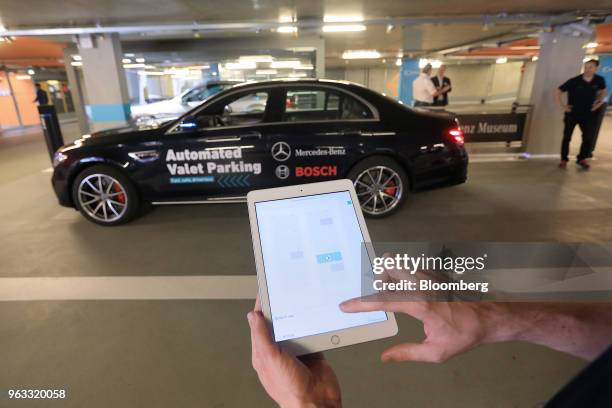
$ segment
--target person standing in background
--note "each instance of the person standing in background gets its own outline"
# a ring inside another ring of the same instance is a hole
[[[437,75],[432,78],[432,82],[438,91],[442,91],[443,88],[447,89],[434,98],[434,106],[444,106],[448,105],[448,94],[452,89],[451,82],[449,78],[445,76],[446,66],[442,65],[438,68]]]
[[[432,106],[434,102],[434,98],[447,90],[445,86],[439,90],[437,90],[430,77],[432,69],[431,64],[427,64],[422,70],[418,77],[413,82],[413,93],[414,105],[415,107],[424,106]]]
[[[607,93],[605,79],[596,73],[599,64],[597,60],[592,59],[585,62],[583,73],[568,80],[556,89],[555,96],[558,104],[565,111],[564,122],[564,130],[561,151],[561,161],[558,167],[565,169],[569,160],[569,146],[575,126],[579,126],[582,132],[582,141],[579,154],[577,156],[577,164],[585,170],[590,168],[587,159],[592,155],[593,141],[596,137],[595,131],[596,127],[597,111],[604,103],[604,98]],[[567,103],[562,102],[562,93],[567,93]]]
[[[48,105],[48,96],[46,92],[42,89],[40,83],[36,83],[36,97],[33,102],[35,102],[42,106],[43,105]]]

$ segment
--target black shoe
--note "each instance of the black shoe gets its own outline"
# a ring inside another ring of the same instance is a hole
[[[590,167],[590,166],[585,159],[578,161],[576,164],[579,166],[584,170],[588,170]]]

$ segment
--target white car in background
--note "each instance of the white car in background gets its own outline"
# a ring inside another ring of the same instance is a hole
[[[195,107],[199,105],[205,100],[214,95],[241,82],[238,81],[210,81],[205,84],[202,84],[187,90],[176,96],[170,99],[160,101],[147,104],[137,105],[131,106],[131,115],[136,124],[142,126],[155,126],[167,121],[175,119]]]

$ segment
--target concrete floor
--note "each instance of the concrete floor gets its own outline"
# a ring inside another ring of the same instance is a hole
[[[252,300],[119,300],[115,301],[56,301],[0,302],[0,390],[11,388],[67,388],[70,398],[52,405],[59,407],[215,407],[272,406],[250,366],[248,329],[244,318]],[[47,153],[38,131],[0,138],[0,284],[2,277],[221,275],[254,275],[254,266],[245,205],[159,207],[129,225],[103,229],[84,220],[77,212],[58,206],[50,188]],[[412,196],[399,213],[388,219],[367,221],[374,241],[467,240],[511,241],[612,241],[612,194],[612,120],[607,119],[602,132],[596,160],[590,172],[579,171],[572,166],[564,172],[556,168],[556,162],[547,160],[471,163],[468,184],[421,192]],[[339,377],[346,407],[526,407],[539,406],[584,365],[583,361],[539,347],[516,343],[485,346],[440,365],[414,363],[391,365],[379,364],[379,353],[391,343],[422,338],[422,327],[413,319],[399,316],[400,334],[394,339],[360,345],[327,353]],[[63,126],[67,140],[76,137],[75,124]],[[0,406],[17,406],[0,399]]]

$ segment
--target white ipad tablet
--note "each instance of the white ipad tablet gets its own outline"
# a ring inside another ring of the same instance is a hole
[[[352,182],[348,180],[333,181],[252,191],[247,196],[250,221],[258,279],[259,293],[263,313],[269,324],[273,339],[286,351],[294,355],[306,354],[392,336],[398,332],[394,314],[381,311],[354,314],[342,312],[338,307],[342,301],[362,295],[362,271],[371,274],[371,262],[362,269],[362,245],[371,242]],[[369,247],[363,258],[372,260],[374,255]]]

